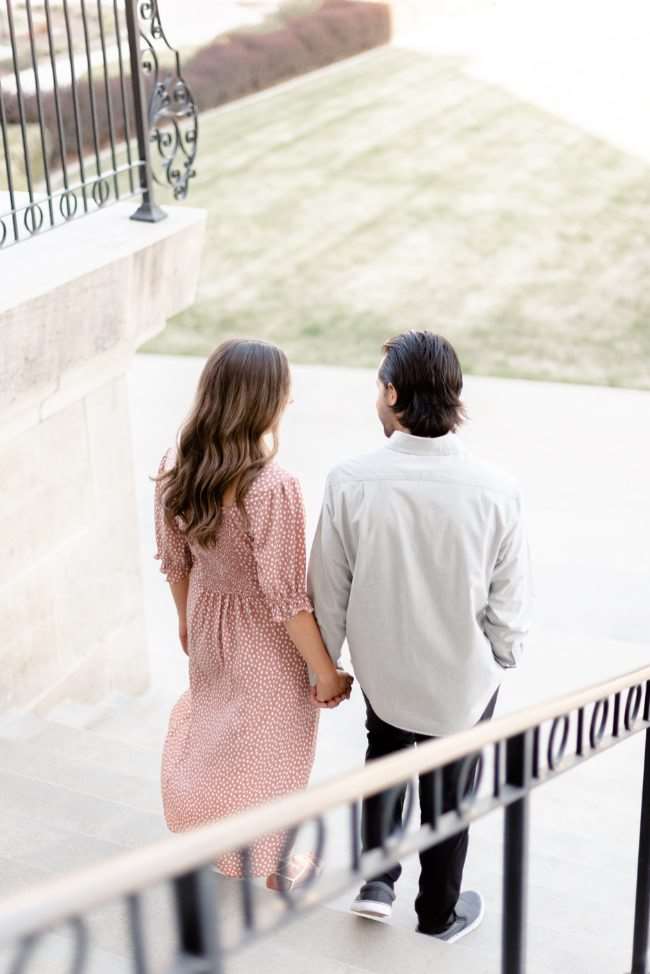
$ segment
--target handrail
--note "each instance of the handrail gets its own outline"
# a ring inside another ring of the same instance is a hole
[[[45,883],[0,902],[0,943],[15,939],[89,910],[115,898],[137,892],[162,881],[189,874],[227,852],[244,847],[264,834],[289,830],[338,806],[348,804],[480,751],[488,745],[511,740],[546,723],[636,687],[650,687],[650,665],[620,676],[533,706],[443,739],[372,762],[365,767],[263,806],[259,806],[194,831],[162,840],[141,850],[125,853],[112,860]],[[644,693],[645,707],[644,720],[648,720],[649,691]]]

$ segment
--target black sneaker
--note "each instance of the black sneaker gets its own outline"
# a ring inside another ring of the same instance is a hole
[[[392,905],[395,899],[395,892],[389,884],[382,881],[371,881],[364,884],[350,908],[351,912],[363,917],[378,920],[386,920],[392,915]]]
[[[473,891],[466,891],[461,894],[457,902],[453,917],[448,926],[443,931],[436,933],[429,933],[418,926],[418,932],[426,934],[448,944],[453,944],[477,928],[483,920],[484,912],[484,903],[480,893]]]

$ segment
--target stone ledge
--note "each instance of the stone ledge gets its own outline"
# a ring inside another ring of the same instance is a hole
[[[0,293],[0,314],[71,283],[120,259],[127,258],[165,243],[186,231],[200,232],[199,252],[207,216],[204,210],[182,206],[163,207],[168,218],[153,224],[130,220],[138,205],[137,199],[131,199],[72,221],[65,226],[42,233],[0,252],[0,269],[2,273],[3,287]],[[33,274],[37,266],[39,275]]]
[[[115,375],[123,374],[135,349],[163,329],[167,319],[192,303],[197,285],[206,218],[205,211],[181,207],[170,207],[167,218],[156,225],[129,220],[135,204],[131,201],[81,219],[17,245],[0,254],[0,269],[3,284],[0,294],[0,335],[3,350],[0,360],[0,408],[3,412],[2,435],[10,436],[47,417]]]

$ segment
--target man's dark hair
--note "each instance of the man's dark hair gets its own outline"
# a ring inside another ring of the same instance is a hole
[[[460,363],[453,347],[445,338],[427,331],[416,331],[412,330],[387,341],[383,348],[385,358],[379,370],[379,377],[384,386],[392,385],[398,395],[393,409],[401,424],[413,435],[423,437],[437,437],[456,430],[463,422],[465,413],[461,398],[463,379]]]

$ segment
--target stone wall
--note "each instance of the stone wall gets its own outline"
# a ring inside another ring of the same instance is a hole
[[[46,707],[63,698],[92,704],[113,691],[135,692],[146,688],[148,676],[130,438],[126,373],[137,346],[164,327],[166,319],[191,303],[196,289],[205,216],[198,211],[177,207],[160,225],[139,224],[127,219],[134,206],[119,206],[26,242],[0,254],[0,346],[0,464],[1,518],[0,632],[3,647],[0,674],[0,708]]]

